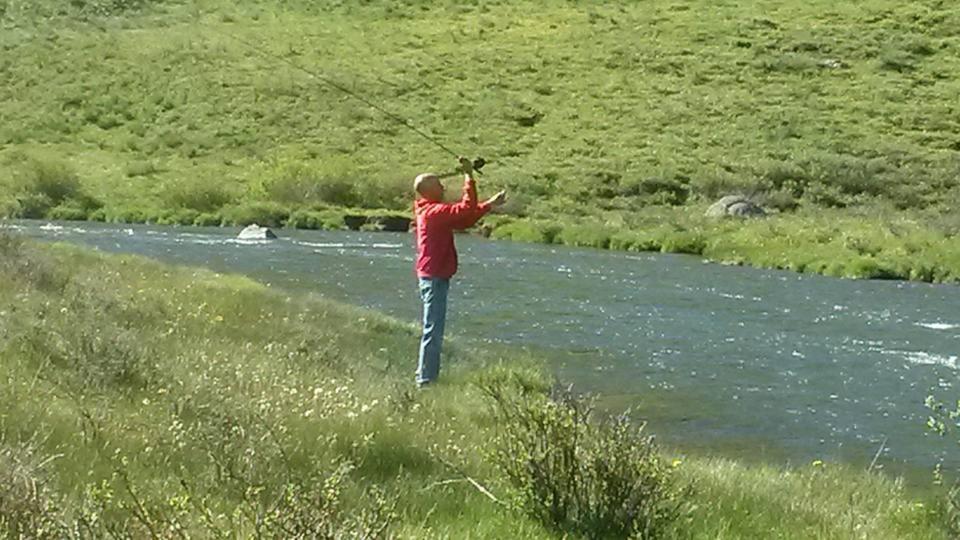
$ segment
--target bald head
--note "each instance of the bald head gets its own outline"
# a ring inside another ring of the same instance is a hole
[[[442,201],[443,197],[444,189],[437,175],[433,173],[423,173],[416,177],[414,183],[414,189],[423,199],[434,201]]]

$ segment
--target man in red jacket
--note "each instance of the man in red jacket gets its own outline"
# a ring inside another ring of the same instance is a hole
[[[415,203],[417,255],[416,270],[423,307],[423,331],[419,351],[419,360],[416,375],[417,385],[422,387],[435,381],[439,375],[441,350],[443,339],[450,278],[456,273],[458,261],[454,240],[454,231],[466,229],[472,226],[491,209],[500,205],[506,200],[503,190],[488,201],[478,203],[472,164],[466,158],[459,158],[464,175],[463,195],[458,203],[443,203],[444,188],[436,174],[428,173],[417,176],[414,187],[418,197]]]

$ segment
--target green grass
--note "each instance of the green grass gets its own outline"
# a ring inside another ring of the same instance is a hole
[[[907,220],[925,240],[916,255],[932,268],[888,269],[886,261],[832,261],[835,274],[954,281],[960,269],[950,255],[960,225],[952,212],[960,200],[960,124],[951,108],[960,90],[960,15],[941,1],[868,0],[851,4],[826,1],[688,2],[435,2],[379,0],[364,3],[189,0],[108,0],[13,2],[0,2],[0,214],[15,216],[171,223],[240,224],[252,221],[312,227],[343,226],[334,215],[372,209],[408,212],[410,179],[423,169],[449,170],[452,156],[376,111],[288,65],[287,60],[329,78],[402,116],[462,154],[481,154],[490,161],[483,191],[507,188],[516,199],[509,213],[535,222],[595,223],[600,229],[567,227],[557,235],[511,229],[498,236],[611,248],[643,246],[767,266],[782,256],[811,271],[831,267],[800,262],[819,244],[801,242],[809,228],[834,228],[847,235],[884,227],[888,219]],[[791,241],[759,235],[767,226],[704,225],[699,240],[682,231],[711,201],[727,193],[747,193],[781,214],[768,220]],[[57,187],[78,188],[58,201],[47,192]],[[37,170],[55,173],[56,184],[37,182]],[[667,220],[656,234],[644,228],[653,218]],[[772,252],[756,247],[768,241],[781,244]],[[758,233],[749,246],[731,247]]]
[[[472,350],[454,342],[446,352],[443,381],[426,393],[413,390],[412,367],[417,328],[374,313],[331,302],[321,297],[294,298],[244,278],[189,268],[171,267],[137,257],[96,254],[71,247],[35,245],[0,236],[0,478],[15,489],[9,498],[0,492],[0,531],[24,517],[90,518],[140,537],[150,536],[148,523],[170,537],[176,524],[190,537],[209,537],[212,530],[247,537],[255,535],[247,512],[280,509],[288,517],[323,509],[324,520],[345,528],[358,512],[393,511],[390,533],[401,538],[563,538],[520,512],[493,503],[463,479],[466,473],[505,500],[510,491],[490,457],[502,428],[477,382],[503,376],[549,385],[541,359],[508,350]],[[686,515],[667,536],[679,538],[945,538],[939,505],[881,476],[830,464],[784,470],[705,458],[684,457],[677,450],[662,457],[681,484],[693,486]],[[278,506],[284,489],[295,489],[287,506]]]

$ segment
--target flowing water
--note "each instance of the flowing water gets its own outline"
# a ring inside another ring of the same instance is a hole
[[[960,291],[958,287],[899,282],[849,281],[808,275],[706,264],[696,257],[653,254],[635,254],[489,241],[464,235],[458,238],[461,268],[452,288],[448,330],[460,339],[525,346],[543,352],[560,378],[599,396],[602,404],[618,410],[631,407],[663,441],[692,452],[702,451],[753,460],[804,465],[818,459],[868,464],[877,456],[877,465],[923,482],[938,459],[958,466],[956,447],[926,432],[924,398],[930,393],[956,400],[960,339]],[[414,322],[419,310],[408,234],[296,231],[283,231],[281,241],[246,242],[233,240],[237,230],[16,221],[0,225],[32,237],[91,245],[107,251],[136,253],[174,263],[206,266],[218,271],[241,273],[290,291],[312,291]],[[416,353],[412,343],[410,360],[412,372]]]

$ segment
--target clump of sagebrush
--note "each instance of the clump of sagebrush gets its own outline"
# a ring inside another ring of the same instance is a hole
[[[684,514],[689,489],[674,479],[673,469],[664,462],[652,438],[626,416],[604,417],[596,413],[590,401],[576,396],[567,389],[549,392],[516,376],[499,377],[495,375],[481,380],[478,385],[492,403],[500,431],[491,457],[511,488],[512,502],[517,508],[559,531],[576,532],[590,538],[658,538]]]
[[[211,502],[211,498],[194,490],[191,479],[181,477],[178,488],[169,488],[159,498],[148,486],[133,479],[130,474],[130,462],[125,458],[116,459],[114,473],[110,479],[88,485],[66,506],[64,498],[51,490],[42,468],[57,456],[44,458],[30,445],[8,446],[0,442],[0,481],[4,487],[0,494],[0,538],[59,539],[104,538],[189,538],[191,532],[202,532],[206,538],[240,537],[313,539],[332,540],[341,538],[376,539],[387,538],[391,522],[395,519],[394,502],[380,490],[369,490],[362,504],[345,507],[344,493],[352,466],[344,463],[327,473],[289,480],[268,494],[262,483],[248,483],[234,475],[229,480],[234,484],[240,483],[242,500],[229,513]]]
[[[17,217],[30,218],[52,217],[59,219],[86,219],[89,213],[103,207],[102,203],[84,190],[76,172],[66,163],[53,159],[28,158],[18,165],[18,179],[16,188],[18,207],[15,212]]]
[[[271,200],[284,204],[293,205],[325,203],[346,206],[353,206],[359,203],[358,195],[355,187],[357,183],[343,159],[322,163],[309,163],[297,161],[283,161],[275,166],[264,183],[264,189]]]
[[[58,267],[53,258],[37,252],[31,247],[26,246],[20,237],[0,232],[0,274],[7,280],[27,284],[42,290],[55,292],[62,291],[69,279],[63,269]]]
[[[58,508],[50,496],[43,470],[49,460],[41,460],[33,446],[29,444],[7,445],[4,441],[0,441],[0,483],[3,487],[0,491],[0,538],[58,538],[57,532],[63,529]]]
[[[960,418],[960,400],[950,404],[941,401],[933,395],[928,395],[925,401],[925,405],[930,412],[927,422],[927,428],[931,431],[942,437],[954,434]],[[960,537],[960,480],[955,480],[954,484],[946,491],[941,502],[944,523],[953,538]],[[941,485],[944,481],[944,476],[939,465],[935,472],[935,482]]]
[[[216,211],[231,203],[236,199],[236,195],[226,186],[216,183],[212,179],[201,178],[190,181],[180,181],[169,184],[165,187],[162,195],[167,208],[195,210],[199,213]]]

